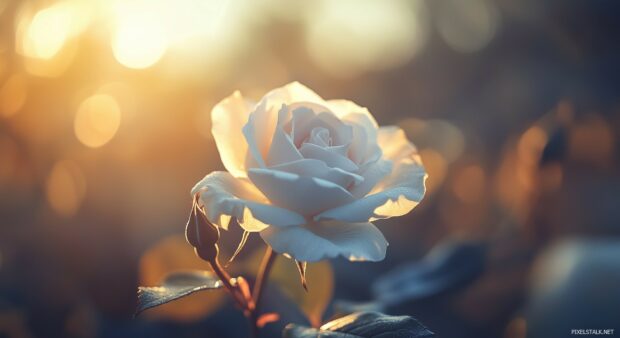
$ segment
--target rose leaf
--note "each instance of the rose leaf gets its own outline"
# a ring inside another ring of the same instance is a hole
[[[224,286],[219,279],[212,272],[196,270],[185,271],[172,273],[165,277],[161,286],[153,287],[138,287],[138,303],[135,315],[137,315],[143,311],[154,307],[159,306],[178,299],[199,291],[220,289]]]
[[[488,244],[478,241],[447,241],[441,243],[429,252],[422,260],[405,264],[398,267],[378,278],[372,285],[372,290],[376,300],[384,306],[395,306],[409,301],[415,301],[441,295],[467,286],[484,272],[487,255]]]
[[[414,318],[409,316],[390,316],[377,312],[360,312],[348,315],[332,321],[325,324],[319,329],[310,328],[293,324],[287,325],[283,332],[283,338],[387,338],[392,337],[415,338],[422,338],[433,337],[435,334]]]

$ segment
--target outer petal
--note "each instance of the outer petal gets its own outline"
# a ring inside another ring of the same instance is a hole
[[[248,175],[250,179],[273,204],[296,212],[305,216],[313,216],[332,207],[351,203],[354,199],[350,193],[342,187],[326,180],[312,177],[306,177],[282,171],[267,169],[260,169],[257,168],[249,170]]]
[[[288,105],[297,102],[311,102],[322,105],[325,105],[325,101],[317,94],[312,90],[297,81],[295,81],[271,91],[264,97],[269,99],[274,104],[281,106],[283,103]]]
[[[338,118],[344,121],[348,121],[360,123],[366,128],[369,136],[377,135],[376,134],[379,127],[377,122],[367,108],[362,107],[351,101],[345,100],[327,100],[327,105]]]
[[[259,167],[266,167],[265,159],[272,140],[272,136],[275,130],[277,122],[277,108],[268,105],[267,101],[263,98],[254,111],[249,115],[248,122],[243,126],[242,131],[248,146],[248,151],[245,164],[246,168]]]
[[[379,144],[384,151],[384,159],[392,160],[394,164],[392,174],[380,181],[370,193],[369,195],[352,203],[328,210],[316,216],[314,220],[334,219],[349,222],[361,222],[404,215],[412,210],[420,202],[424,195],[426,174],[420,160],[415,147],[407,140],[403,131],[396,127],[384,127],[379,130]]]
[[[234,177],[246,177],[245,163],[245,159],[248,148],[241,131],[242,127],[247,121],[253,104],[243,98],[239,91],[237,91],[220,102],[213,108],[211,113],[212,123],[212,131],[220,156],[225,167]]]
[[[268,201],[250,181],[244,178],[236,178],[226,172],[217,171],[209,174],[194,186],[192,194],[200,193],[200,200],[204,206],[209,220],[222,228],[227,229],[231,217],[235,217],[246,231],[261,231],[270,225],[277,226],[285,226],[298,225],[306,223],[304,217],[292,211],[270,205]]]
[[[349,223],[333,221],[329,221],[299,226],[295,226],[282,228],[270,227],[260,232],[262,238],[277,252],[289,255],[299,261],[313,262],[341,256],[353,261],[379,261],[384,260],[388,244],[382,233],[372,223]]]

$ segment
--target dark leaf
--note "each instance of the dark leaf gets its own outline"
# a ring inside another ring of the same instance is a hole
[[[373,286],[373,293],[377,301],[387,306],[397,305],[402,303],[431,297],[466,286],[482,273],[485,266],[487,247],[485,243],[472,241],[462,242],[454,242],[450,241],[439,245],[420,261],[403,265],[394,269],[376,280]]]
[[[307,264],[307,262],[302,262],[295,260],[299,273],[300,273],[301,283],[306,292],[308,291],[306,276]]]
[[[169,274],[163,281],[162,286],[154,287],[138,287],[138,302],[136,311],[136,315],[147,309],[159,306],[199,291],[219,289],[223,287],[221,281],[212,272],[194,270],[174,273]]]
[[[566,155],[567,149],[568,138],[566,130],[561,127],[559,127],[552,131],[546,143],[540,156],[539,165],[542,166],[554,162],[559,162],[563,161]]]
[[[435,334],[415,319],[408,316],[390,316],[377,312],[361,312],[349,315],[324,324],[320,329],[314,329],[290,324],[284,329],[283,338],[389,338],[395,337],[412,338],[433,337]]]
[[[356,312],[367,312],[372,311],[383,312],[385,311],[385,307],[382,303],[377,301],[363,302],[359,302],[343,300],[335,300],[333,306],[335,313],[344,315]]]

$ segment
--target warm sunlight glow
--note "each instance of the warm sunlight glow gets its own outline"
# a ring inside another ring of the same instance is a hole
[[[346,77],[355,75],[366,70],[378,70],[394,67],[409,61],[422,46],[426,39],[426,27],[424,2],[394,0],[386,1],[365,1],[343,0],[323,2],[308,20],[307,47],[311,58],[322,68],[335,75]]]
[[[158,62],[164,54],[167,48],[167,42],[159,21],[148,13],[137,13],[130,14],[126,13],[119,20],[112,43],[114,55],[118,62],[129,68],[140,69],[147,68]]]
[[[74,162],[68,160],[64,160],[56,163],[53,167],[47,179],[46,186],[46,195],[48,203],[54,211],[63,216],[71,216],[75,214],[79,208],[85,195],[86,187],[86,182],[81,170]]]
[[[69,34],[69,30],[71,21],[70,14],[66,9],[66,6],[54,6],[39,12],[35,15],[27,30],[26,37],[30,42],[32,47],[30,56],[46,59],[51,58],[58,53],[64,44]]]
[[[102,94],[98,94],[90,97],[83,101],[79,108],[74,121],[74,128],[76,136],[80,142],[89,147],[101,147],[112,139],[119,127],[121,119],[121,112],[118,103],[112,96]]]
[[[90,21],[92,8],[85,3],[69,0],[56,3],[52,6],[39,11],[29,20],[25,18],[20,21],[20,29],[18,29],[18,51],[28,57],[42,59],[50,59],[56,56],[63,47],[68,39],[82,32],[87,26]]]
[[[127,67],[137,69],[141,69],[151,67],[161,59],[168,49],[175,46],[185,48],[212,40],[220,24],[225,7],[227,1],[189,0],[162,0],[157,2],[141,0],[130,0],[126,1],[117,1],[112,5],[115,16],[115,31],[112,41],[112,47],[117,61]]]
[[[0,88],[0,115],[7,117],[11,116],[19,111],[25,103],[27,96],[26,79],[21,75],[17,74],[10,77]]]

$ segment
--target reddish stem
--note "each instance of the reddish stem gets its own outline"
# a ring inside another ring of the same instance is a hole
[[[274,263],[277,257],[277,254],[275,254],[270,246],[267,246],[261,265],[259,269],[253,291],[254,308],[251,312],[251,317],[250,317],[252,329],[253,337],[258,337],[258,330],[257,321],[259,317],[260,304],[265,286]]]

